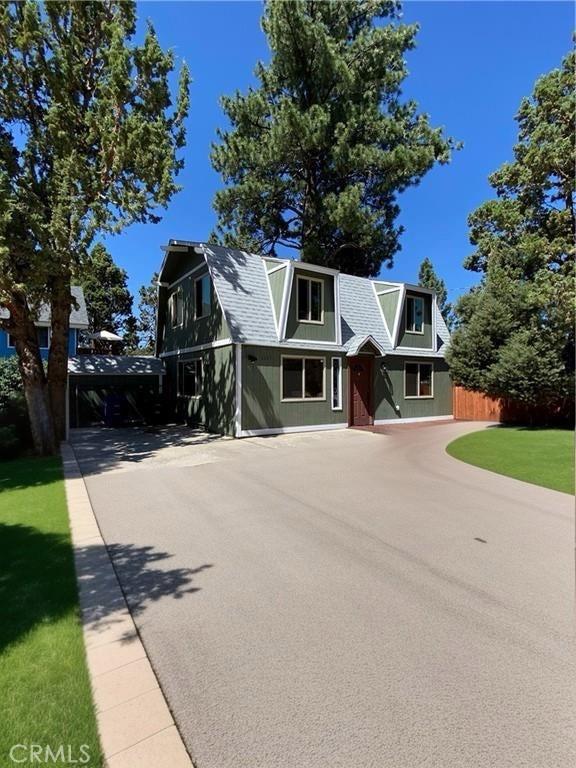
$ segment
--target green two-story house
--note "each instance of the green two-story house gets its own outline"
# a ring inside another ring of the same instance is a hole
[[[452,417],[451,383],[444,353],[450,337],[433,292],[418,286],[346,275],[336,270],[297,261],[267,257],[211,244],[170,240],[159,276],[159,295],[157,325],[157,355],[164,360],[166,371],[165,393],[180,419],[211,431],[240,437],[298,431],[331,429]]]

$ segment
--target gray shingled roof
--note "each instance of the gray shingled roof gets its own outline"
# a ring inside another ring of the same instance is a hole
[[[71,292],[75,299],[78,307],[77,309],[73,307],[70,314],[70,327],[79,328],[87,328],[89,323],[86,305],[83,290],[80,286],[71,286]],[[36,322],[43,324],[50,324],[50,307],[44,303],[40,308]],[[9,311],[5,308],[0,308],[0,318],[5,319],[9,317]]]
[[[228,324],[232,342],[299,347],[304,345],[293,339],[278,340],[265,263],[262,256],[213,244],[185,241],[170,241],[177,244],[200,248],[204,253],[217,295]],[[319,342],[316,347],[349,351],[359,339],[371,335],[387,353],[398,354],[394,349],[385,327],[371,279],[339,273],[339,290],[342,333],[342,347],[328,346]],[[418,356],[441,356],[450,338],[448,330],[440,313],[436,310],[437,335],[444,343],[441,351],[427,350],[417,350]]]
[[[247,252],[215,245],[202,245],[215,289],[227,321],[232,339],[236,342],[264,343],[277,343],[278,339],[275,326],[273,309],[268,286],[265,263],[261,257]]]
[[[165,373],[163,361],[153,356],[78,355],[74,357],[70,357],[68,361],[68,374],[73,375],[161,375]]]

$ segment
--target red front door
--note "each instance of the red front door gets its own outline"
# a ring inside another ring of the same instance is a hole
[[[372,401],[372,380],[373,358],[366,356],[359,356],[349,359],[350,399],[350,426],[365,426],[373,424]]]

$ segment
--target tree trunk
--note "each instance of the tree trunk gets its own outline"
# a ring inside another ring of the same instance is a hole
[[[68,352],[69,320],[72,301],[69,279],[63,279],[53,288],[51,296],[51,325],[52,333],[48,361],[48,386],[50,405],[54,427],[55,439],[59,441],[66,439],[66,416],[68,404],[66,398],[68,371]]]
[[[5,326],[15,339],[15,345],[28,413],[35,452],[39,455],[52,455],[57,451],[52,420],[49,405],[44,367],[39,348],[36,327],[24,296],[16,293],[6,305],[10,312],[10,319]]]

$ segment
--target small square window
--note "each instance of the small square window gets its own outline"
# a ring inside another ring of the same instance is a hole
[[[433,366],[429,363],[405,363],[405,381],[404,394],[405,398],[433,398]]]
[[[169,296],[169,310],[172,323],[172,327],[177,327],[183,324],[183,306],[181,290],[182,289],[178,288]]]
[[[202,391],[203,367],[201,358],[189,361],[183,361],[178,364],[178,395],[192,397],[199,397]]]

